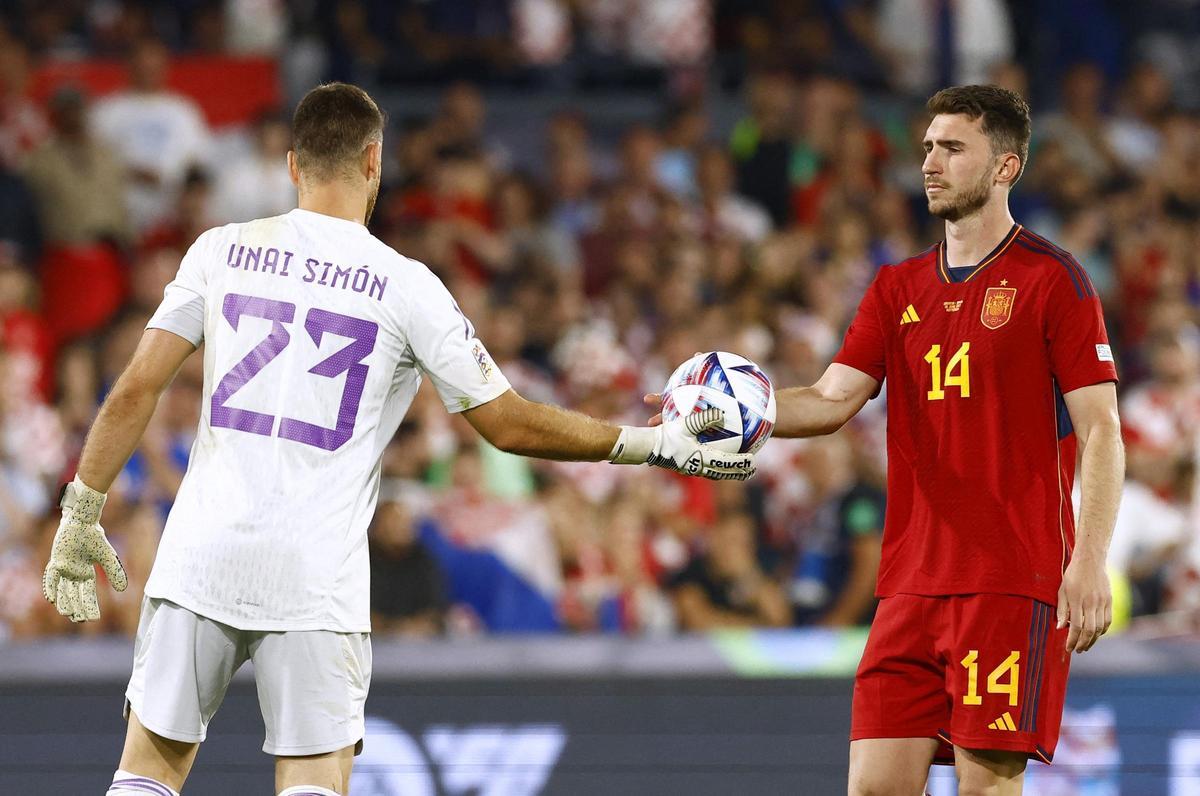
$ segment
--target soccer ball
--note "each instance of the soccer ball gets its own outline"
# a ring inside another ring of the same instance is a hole
[[[713,407],[724,410],[724,424],[701,433],[697,439],[725,452],[756,453],[770,437],[776,420],[776,404],[772,382],[754,362],[735,354],[718,351],[697,354],[679,366],[669,379],[662,396],[662,420],[668,422],[681,416]]]

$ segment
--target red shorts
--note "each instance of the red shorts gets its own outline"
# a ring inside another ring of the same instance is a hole
[[[935,763],[953,763],[953,745],[973,749],[1023,752],[1049,764],[1058,740],[1070,661],[1065,649],[1067,629],[1056,630],[1056,608],[1027,597],[992,594],[932,597],[901,594],[881,599],[856,676],[853,701],[851,739],[929,737],[941,739]]]

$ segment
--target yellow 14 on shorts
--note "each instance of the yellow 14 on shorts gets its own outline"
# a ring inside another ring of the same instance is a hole
[[[1008,706],[1017,706],[1019,697],[1019,651],[1012,651],[1009,656],[988,674],[986,679],[987,693],[996,694],[1008,694]],[[970,706],[982,704],[982,698],[978,691],[978,650],[970,650],[960,663],[967,670],[968,676],[967,692],[963,697],[963,704]],[[1007,682],[1000,681],[1007,675]]]

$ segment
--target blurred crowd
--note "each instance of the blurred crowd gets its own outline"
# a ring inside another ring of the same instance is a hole
[[[104,617],[99,625],[71,626],[40,598],[40,576],[57,522],[57,485],[71,476],[87,429],[191,242],[209,226],[285,212],[296,205],[286,171],[287,115],[269,108],[240,128],[212,130],[194,100],[168,88],[171,59],[181,51],[275,54],[291,93],[332,77],[385,88],[419,80],[441,88],[426,113],[393,116],[385,139],[387,176],[370,226],[376,236],[442,277],[519,393],[620,422],[643,423],[651,412],[640,401],[696,350],[732,350],[760,363],[779,387],[811,383],[824,371],[873,273],[936,242],[942,229],[925,211],[920,172],[924,96],[943,81],[996,81],[1033,99],[1036,127],[1029,168],[1011,199],[1016,219],[1077,255],[1101,293],[1120,371],[1129,474],[1110,561],[1123,615],[1143,634],[1200,630],[1200,509],[1194,475],[1200,441],[1200,106],[1189,78],[1200,65],[1200,33],[1170,15],[1193,2],[1149,3],[1135,26],[1116,3],[878,2],[559,1],[230,3],[0,2],[0,275],[0,639],[76,633],[132,633],[158,536],[185,469],[202,402],[201,356],[192,356],[167,392],[140,446],[112,489],[103,521],[131,576],[127,593],[101,589]],[[883,394],[835,436],[770,442],[759,456],[759,475],[746,485],[700,481],[653,470],[518,459],[489,447],[425,385],[384,457],[380,505],[370,533],[375,632],[411,635],[577,631],[654,634],[756,626],[855,626],[870,622],[885,504]],[[125,58],[127,87],[99,97],[68,83],[37,103],[27,89],[39,63],[84,54]],[[501,79],[576,99],[510,130],[490,125],[487,85]],[[660,112],[615,131],[589,113],[586,91],[592,78],[656,97]],[[1064,27],[1071,18],[1026,5],[1077,7],[1095,33],[1053,48],[1043,66],[1059,76],[1055,91],[1030,63],[1048,48],[1029,28],[1029,13]],[[994,35],[971,41],[980,24]]]

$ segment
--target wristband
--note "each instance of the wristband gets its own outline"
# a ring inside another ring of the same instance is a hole
[[[88,486],[76,475],[73,481],[63,486],[60,507],[65,511],[69,511],[74,518],[88,525],[97,523],[107,498],[106,494],[97,491]]]
[[[645,464],[654,450],[657,435],[656,429],[648,427],[626,426],[621,426],[620,434],[613,448],[608,457],[609,461],[615,464]]]

